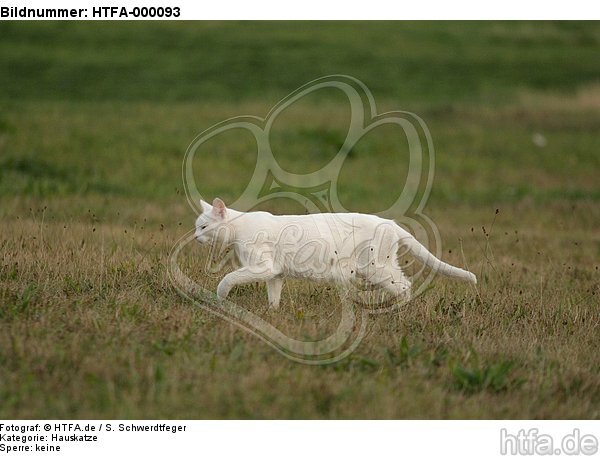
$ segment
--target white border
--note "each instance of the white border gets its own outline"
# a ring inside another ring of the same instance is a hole
[[[0,423],[21,425],[50,424],[53,430],[42,435],[53,433],[55,424],[67,425],[76,423],[83,427],[87,424],[96,426],[96,432],[84,432],[65,430],[62,435],[89,434],[98,436],[98,442],[72,442],[61,444],[60,455],[132,455],[141,454],[145,456],[173,454],[267,456],[343,455],[348,456],[385,455],[457,455],[464,456],[499,455],[502,428],[512,435],[517,435],[521,429],[547,435],[553,439],[555,449],[561,445],[562,439],[578,429],[579,435],[593,435],[597,440],[600,435],[597,421],[535,421],[531,420],[509,421],[257,421],[111,421],[107,420],[91,421],[0,421]],[[186,426],[186,431],[174,433],[167,432],[121,432],[117,430],[119,424],[144,426],[161,424]],[[113,428],[110,432],[105,429],[110,422]],[[102,432],[97,431],[99,425],[103,426]],[[23,454],[37,454],[31,451]]]
[[[239,0],[217,1],[177,0],[154,0],[140,1],[122,0],[118,1],[112,0],[77,1],[73,0],[39,0],[35,1],[9,0],[1,5],[34,8],[88,8],[106,6],[132,7],[168,6],[181,8],[180,20],[433,20],[600,20],[600,3],[587,0],[572,0],[568,2],[555,0],[543,1],[534,1],[510,0],[485,2],[480,0],[414,0],[410,1],[372,0],[368,2],[352,0],[304,0],[300,2],[287,2],[279,0]],[[115,17],[114,20],[137,20],[131,17],[122,18]],[[90,14],[86,20],[94,20]]]

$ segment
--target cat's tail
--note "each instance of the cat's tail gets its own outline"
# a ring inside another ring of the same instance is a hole
[[[434,270],[434,271],[446,276],[463,280],[476,284],[477,280],[475,274],[457,267],[448,264],[438,259],[432,254],[407,231],[398,226],[400,233],[399,244],[407,247],[410,253],[420,261]]]

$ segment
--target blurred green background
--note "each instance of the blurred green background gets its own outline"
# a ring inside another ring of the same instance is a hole
[[[364,81],[378,98],[402,104],[420,102],[439,104],[459,101],[500,102],[511,100],[522,89],[569,91],[598,80],[598,23],[434,22],[374,22],[288,22],[164,23],[121,22],[57,23],[5,23],[1,25],[1,58],[0,83],[3,99],[100,101],[119,100],[191,101],[260,99],[281,97],[297,86],[325,74],[348,73]]]
[[[301,85],[320,76],[342,73],[358,78],[370,88],[380,108],[401,109],[417,113],[429,124],[437,151],[437,173],[432,202],[502,202],[530,197],[540,200],[558,198],[599,198],[596,173],[600,164],[597,144],[600,60],[598,56],[600,29],[597,23],[507,23],[501,22],[361,23],[351,22],[103,23],[4,22],[0,26],[0,195],[104,194],[155,198],[176,197],[174,189],[181,186],[179,169],[184,150],[194,136],[217,121],[240,114],[264,116],[277,101]],[[280,159],[300,173],[308,163],[325,163],[341,144],[347,127],[347,110],[339,94],[325,91],[300,105],[300,112],[282,131]],[[375,187],[356,191],[351,183],[342,187],[358,209],[367,210],[373,199],[397,187],[404,177],[402,168],[391,171],[382,164],[403,149],[402,138],[394,131],[384,131],[359,157],[356,170],[368,169],[383,178],[369,180]],[[214,155],[206,158],[204,169],[217,170],[228,182],[210,182],[211,172],[201,173],[207,195],[234,198],[243,188],[254,161],[254,146],[245,137],[219,143]],[[546,147],[535,147],[533,137],[539,134]]]
[[[419,114],[429,125],[437,152],[437,173],[431,203],[492,203],[505,201],[598,198],[597,172],[600,162],[597,137],[600,63],[598,56],[600,29],[597,23],[426,22],[374,23],[341,22],[107,23],[2,22],[0,28],[0,195],[26,195],[37,196],[91,194],[176,200],[181,183],[179,169],[185,148],[198,133],[216,122],[238,114],[264,116],[278,100],[308,81],[329,74],[349,74],[369,86],[381,111],[398,108]],[[349,116],[342,96],[329,90],[299,103],[279,136],[272,137],[277,158],[289,169],[304,173],[329,160],[343,141]],[[388,168],[384,162],[402,163],[405,151],[402,134],[383,127],[357,154],[340,186],[350,208],[373,212],[376,198],[392,199],[406,174],[400,163]],[[242,134],[218,142],[197,175],[207,196],[234,199],[243,189],[253,167],[255,146]],[[355,179],[367,170],[376,179]]]

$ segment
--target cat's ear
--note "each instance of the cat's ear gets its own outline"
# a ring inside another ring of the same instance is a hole
[[[212,210],[212,206],[208,203],[203,200],[200,200],[200,204],[202,209],[202,213],[208,213]]]
[[[226,211],[226,207],[224,202],[219,198],[215,198],[213,202],[212,213],[216,216],[220,218],[225,218]]]

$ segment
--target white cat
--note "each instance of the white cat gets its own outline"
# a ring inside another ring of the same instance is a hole
[[[203,213],[197,218],[195,237],[199,242],[217,245],[233,250],[239,268],[227,274],[218,285],[217,296],[224,300],[234,286],[252,282],[266,281],[269,304],[276,309],[279,305],[284,277],[329,281],[345,285],[355,282],[367,283],[371,288],[381,289],[399,299],[409,299],[411,283],[397,263],[398,249],[403,248],[426,265],[444,275],[477,283],[476,276],[472,273],[445,263],[435,257],[408,232],[392,221],[372,215],[353,213],[326,213],[306,215],[288,215],[278,216],[265,212],[240,212],[226,207],[221,199],[216,198],[212,206],[201,200]]]

